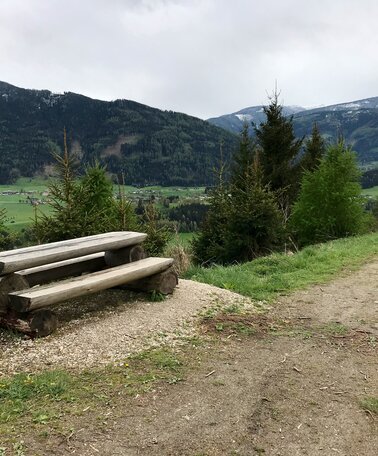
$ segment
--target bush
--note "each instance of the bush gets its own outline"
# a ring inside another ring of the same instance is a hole
[[[7,220],[7,215],[6,211],[3,207],[0,211],[0,251],[9,250],[21,245],[21,240],[19,235],[13,232],[11,232],[6,228],[5,224]]]

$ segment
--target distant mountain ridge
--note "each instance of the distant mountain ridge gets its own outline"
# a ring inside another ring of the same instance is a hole
[[[237,136],[200,119],[181,113],[160,110],[133,101],[119,100],[110,102],[93,99],[74,93],[55,94],[47,90],[33,90],[19,88],[4,82],[0,82],[0,183],[10,183],[20,176],[31,176],[48,173],[53,160],[51,152],[63,150],[63,131],[66,127],[70,150],[78,157],[81,164],[92,163],[97,159],[107,166],[108,171],[114,174],[124,174],[127,183],[139,185],[159,184],[164,185],[210,185],[213,181],[213,169],[219,161],[221,142],[223,146],[223,153],[226,160],[230,157],[238,142]]]
[[[297,106],[284,107],[284,113],[289,116],[293,116],[293,120],[295,132],[298,137],[306,136],[311,133],[312,125],[316,122],[322,135],[330,141],[335,141],[339,135],[343,136],[346,142],[351,145],[356,152],[361,164],[378,163],[378,96],[355,101],[308,109]],[[207,119],[211,123],[236,134],[241,131],[244,122],[259,124],[264,121],[263,106],[254,106],[215,118]]]
[[[245,122],[259,124],[265,120],[265,117],[263,109],[265,107],[263,105],[254,106],[245,108],[239,111],[229,114],[224,115],[217,117],[207,119],[207,121],[217,126],[225,129],[235,133],[240,133]],[[305,110],[305,108],[298,106],[284,106],[283,111],[285,115],[289,116]]]

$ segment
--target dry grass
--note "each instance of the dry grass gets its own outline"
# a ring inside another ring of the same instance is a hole
[[[172,244],[167,247],[165,251],[165,255],[169,257],[174,259],[174,268],[180,278],[188,271],[191,265],[191,255],[189,247],[179,242],[178,243]]]

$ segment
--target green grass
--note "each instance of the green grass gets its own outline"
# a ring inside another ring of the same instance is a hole
[[[179,204],[205,197],[205,187],[167,187],[155,186],[139,188],[130,186],[124,186],[125,193],[128,198],[135,203],[141,198],[144,201],[154,196],[159,206],[164,198],[171,196],[175,196],[179,197]],[[34,216],[34,207],[28,202],[26,194],[14,195],[0,195],[0,208],[5,208],[7,212],[7,216],[8,220],[6,224],[8,227],[16,231],[20,231],[30,225]],[[15,184],[9,185],[0,185],[0,193],[8,190],[16,192],[33,192],[29,196],[41,199],[47,199],[41,194],[48,189],[49,179],[37,178],[19,178]],[[38,210],[48,214],[51,208],[47,205],[39,205]],[[189,233],[184,233],[179,235],[185,244],[192,235]],[[114,185],[114,192],[118,193],[118,186]]]
[[[361,407],[365,410],[378,415],[378,397],[364,397],[360,402]]]
[[[179,234],[173,236],[168,245],[173,246],[178,244],[185,247],[189,246],[191,241],[196,233],[190,232],[188,233],[177,233]]]
[[[246,263],[227,267],[215,266],[207,269],[198,267],[190,269],[186,277],[203,282],[234,291],[257,300],[271,301],[280,294],[287,293],[313,284],[327,281],[346,268],[354,268],[378,254],[378,232],[368,235],[347,238],[323,244],[308,247],[291,256],[283,254],[274,254]]]
[[[374,186],[376,187],[373,187],[365,189],[362,190],[362,194],[366,196],[377,197],[378,197],[378,186]]]
[[[85,410],[91,408],[100,412],[118,402],[122,396],[133,396],[150,391],[159,381],[174,384],[182,380],[183,364],[181,360],[172,349],[162,349],[148,350],[137,355],[126,358],[117,363],[102,369],[92,370],[81,373],[70,373],[60,370],[49,371],[33,374],[18,374],[8,378],[0,378],[0,435],[9,436],[9,443],[17,436],[17,429],[21,429],[24,422],[30,423],[40,431],[59,426],[59,421],[63,416],[78,415],[85,415]]]

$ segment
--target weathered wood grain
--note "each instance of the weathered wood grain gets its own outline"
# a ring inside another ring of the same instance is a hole
[[[147,235],[143,233],[129,232],[112,232],[98,235],[85,237],[64,241],[41,245],[20,249],[3,252],[0,252],[0,274],[3,275],[20,270],[34,267],[100,252],[110,250],[116,250],[143,242]]]
[[[121,287],[124,288],[139,291],[149,292],[154,291],[165,295],[173,293],[174,289],[178,284],[178,275],[172,267],[167,270],[157,274],[147,277],[138,280],[127,284]]]
[[[113,267],[129,263],[140,260],[146,258],[146,253],[141,245],[136,245],[128,247],[122,249],[110,251],[105,252],[105,262],[108,267]]]
[[[113,287],[148,276],[159,273],[170,267],[173,263],[173,259],[168,258],[147,258],[135,262],[109,269],[89,274],[50,285],[38,287],[32,289],[9,293],[9,307],[19,312],[24,312],[44,307],[85,294],[90,294],[105,289]]]

